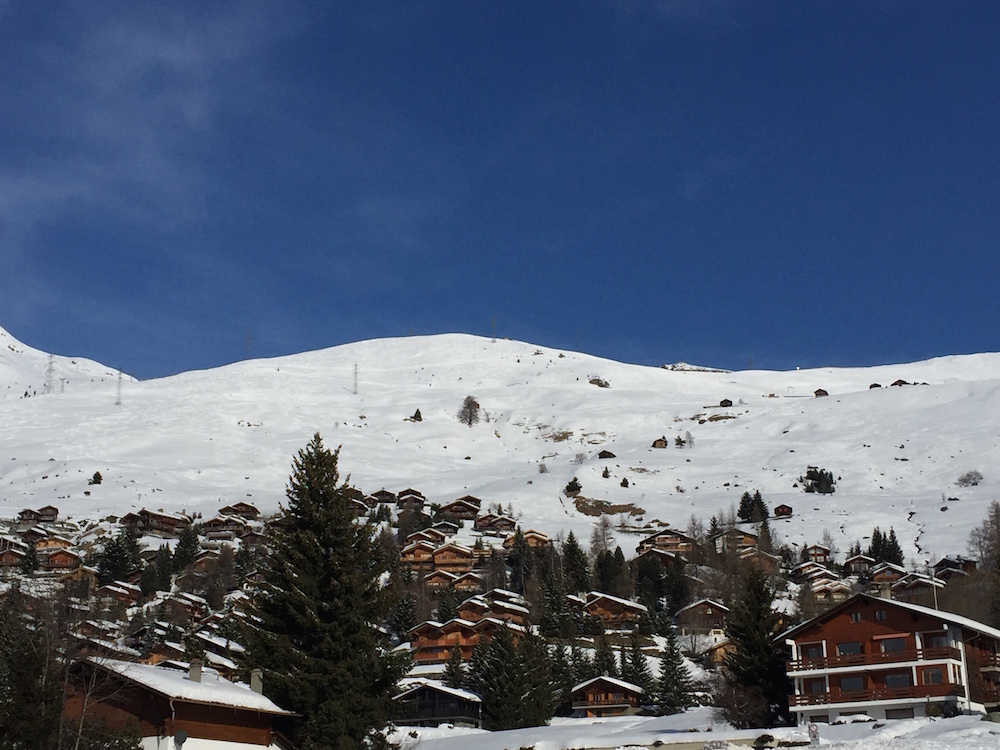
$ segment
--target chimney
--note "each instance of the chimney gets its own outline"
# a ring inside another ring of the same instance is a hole
[[[253,692],[260,694],[262,694],[262,671],[260,668],[256,668],[251,671],[250,680],[250,687]]]
[[[891,584],[888,582],[880,582],[878,592],[879,597],[888,600],[892,600],[891,588]]]
[[[189,680],[200,683],[202,674],[202,664],[201,660],[196,658],[191,660],[189,668]]]

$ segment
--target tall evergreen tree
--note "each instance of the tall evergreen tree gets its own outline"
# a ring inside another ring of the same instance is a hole
[[[528,634],[520,636],[516,645],[510,628],[501,626],[494,631],[492,637],[475,648],[469,665],[468,686],[481,696],[484,728],[494,730],[512,729],[544,724],[552,715],[553,692],[547,647],[541,638]]]
[[[16,587],[0,599],[0,734],[2,747],[20,750],[46,750],[57,746],[59,719],[63,705],[63,686],[54,646],[47,642],[45,630],[36,626],[25,613],[25,601]]]
[[[123,529],[116,535],[105,543],[98,559],[98,575],[101,583],[107,583],[124,578],[131,572],[139,569],[141,562],[137,539],[129,532]]]
[[[442,679],[445,685],[454,688],[464,688],[466,683],[466,675],[464,670],[460,647],[454,646],[449,653]]]
[[[586,553],[571,530],[567,536],[562,546],[562,558],[563,576],[567,592],[575,594],[589,590],[590,586],[590,565]]]
[[[690,672],[684,662],[674,630],[670,628],[667,632],[667,644],[660,658],[659,675],[656,685],[655,703],[663,714],[673,714],[682,711],[693,703]]]
[[[606,635],[602,633],[598,638],[595,647],[593,666],[592,670],[594,676],[601,676],[618,677],[620,673],[614,651],[609,640]]]
[[[594,670],[593,662],[587,653],[575,643],[570,647],[570,659],[573,675],[573,684],[575,685],[585,681],[597,675]]]
[[[633,630],[630,634],[629,650],[622,653],[622,662],[621,671],[623,680],[643,688],[648,697],[653,683],[653,677],[646,658],[641,649],[641,639],[637,630]]]
[[[176,573],[182,571],[189,565],[190,565],[201,551],[201,546],[197,528],[191,525],[181,529],[178,536],[178,543],[175,548],[173,555],[173,568]]]
[[[386,640],[379,629],[393,605],[390,592],[380,582],[389,565],[370,521],[355,522],[346,483],[341,485],[338,467],[338,451],[328,451],[318,433],[295,457],[286,495],[283,523],[275,530],[264,574],[264,583],[255,594],[244,640],[247,647],[246,668],[263,668],[265,693],[279,704],[301,714],[294,731],[294,741],[301,750],[362,748],[385,743],[380,731],[388,723],[392,692],[408,665],[397,655],[388,653]]]
[[[764,575],[756,569],[751,569],[744,583],[742,597],[733,605],[726,624],[726,634],[735,648],[724,660],[726,686],[730,689],[730,698],[716,701],[727,721],[740,728],[775,726],[789,722],[788,697],[790,685],[785,671],[785,662],[781,647],[775,640],[779,627],[779,618],[772,608],[774,595]],[[743,710],[746,705],[759,705],[759,709],[749,713]]]
[[[527,544],[524,534],[520,527],[516,528],[510,551],[507,556],[507,564],[510,569],[510,589],[522,595],[525,591],[525,585],[532,576],[533,572],[533,557],[531,548]]]

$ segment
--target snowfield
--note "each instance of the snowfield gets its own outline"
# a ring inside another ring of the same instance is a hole
[[[874,526],[895,527],[910,566],[965,551],[969,531],[981,522],[1000,480],[1000,354],[980,354],[869,368],[726,372],[688,366],[666,369],[627,364],[521,343],[458,334],[377,340],[141,382],[124,377],[118,406],[118,372],[83,358],[53,357],[50,393],[44,393],[48,358],[0,329],[0,516],[13,517],[23,508],[55,504],[64,516],[95,518],[145,508],[214,514],[221,505],[246,499],[267,513],[279,508],[293,455],[318,430],[330,446],[341,445],[341,471],[366,492],[417,487],[435,504],[468,494],[512,508],[522,526],[554,535],[571,530],[585,540],[594,522],[561,493],[570,479],[578,476],[585,497],[634,508],[636,526],[656,520],[683,529],[694,514],[704,521],[736,504],[744,490],[760,490],[770,508],[785,502],[795,514],[772,525],[780,540],[796,545],[818,542],[828,529],[842,553],[855,539],[864,542]],[[807,494],[793,485],[810,464],[830,470],[838,481],[833,495]],[[466,395],[473,395],[482,407],[482,420],[470,428],[455,417]],[[956,487],[957,476],[973,469],[985,475],[978,487]],[[640,537],[618,533],[618,541],[628,553]],[[691,433],[691,448],[674,448],[674,439]],[[650,448],[660,435],[670,443],[667,449]],[[87,485],[96,470],[104,476],[102,485]],[[598,460],[600,450],[611,450],[617,458]],[[922,385],[889,386],[898,379]],[[408,420],[418,408],[424,421]]]
[[[809,742],[807,727],[766,730],[735,730],[712,721],[711,708],[698,708],[679,715],[652,718],[634,717],[595,719],[553,719],[551,726],[498,732],[458,728],[404,729],[391,736],[406,750],[514,750],[529,747],[539,750],[568,750],[572,748],[622,749],[677,746],[700,750],[709,741],[728,741],[731,747],[752,745],[757,737],[768,733],[778,740]],[[979,716],[963,716],[950,719],[920,719],[819,726],[820,746],[850,750],[995,750],[1000,746],[1000,724],[981,720]]]

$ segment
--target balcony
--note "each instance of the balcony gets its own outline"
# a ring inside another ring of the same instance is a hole
[[[870,690],[852,691],[834,690],[830,692],[801,694],[788,696],[790,707],[832,704],[934,698],[965,695],[962,685],[946,684],[891,688],[879,687]]]
[[[833,656],[796,660],[787,662],[786,667],[788,673],[816,670],[827,670],[853,666],[876,665],[883,665],[891,663],[923,661],[960,660],[961,656],[957,648],[946,647],[917,649]]]
[[[995,654],[981,657],[980,669],[984,672],[1000,672],[1000,655]]]

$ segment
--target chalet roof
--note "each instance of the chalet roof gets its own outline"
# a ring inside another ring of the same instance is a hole
[[[806,621],[786,631],[782,636],[789,638],[812,624],[830,619],[841,611],[855,605],[862,600],[866,600],[871,603],[887,606],[892,606],[940,620],[944,622],[968,629],[995,639],[1000,640],[1000,630],[985,624],[960,615],[919,605],[878,597],[863,593],[860,593],[816,617]]]
[[[467,494],[457,499],[455,502],[463,502],[475,505],[478,508],[481,504],[481,499],[477,497]]]
[[[648,608],[646,606],[630,600],[625,599],[601,592],[597,591],[590,591],[587,596],[586,605],[592,604],[603,599],[619,603],[629,608],[635,609],[648,612]]]
[[[637,685],[613,677],[601,675],[588,680],[573,687],[571,692],[575,693],[598,681],[603,681],[626,690],[639,694],[644,694],[643,688]]]
[[[871,563],[875,563],[875,559],[866,555],[862,554],[858,554],[850,557],[845,560],[845,564],[849,564],[854,561],[866,561]]]
[[[905,575],[909,572],[904,567],[888,562],[882,562],[869,571],[870,575],[874,575],[881,571],[891,569]]]
[[[683,612],[694,608],[701,604],[706,604],[725,612],[730,612],[729,608],[717,601],[705,598],[703,598],[677,610],[674,614],[675,617]]]
[[[422,689],[428,689],[437,691],[460,699],[478,703],[481,703],[481,698],[477,694],[464,690],[450,687],[439,681],[427,679],[419,679],[401,693],[395,696],[393,700],[400,700]]]
[[[809,550],[822,550],[829,553],[832,549],[830,547],[820,544],[811,544],[804,549]]]
[[[247,685],[231,682],[211,672],[203,672],[202,681],[198,682],[189,679],[187,672],[155,666],[102,658],[86,658],[86,662],[113,673],[128,681],[175,701],[249,710],[272,714],[291,715],[295,713],[281,708],[268,698],[251,690]]]

